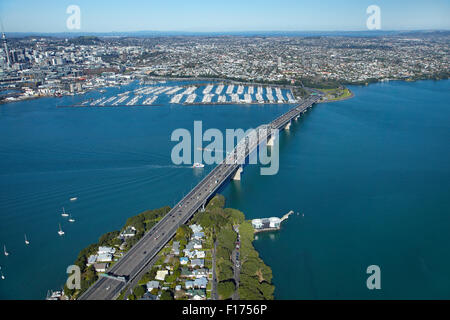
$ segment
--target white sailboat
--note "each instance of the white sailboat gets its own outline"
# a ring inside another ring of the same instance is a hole
[[[70,215],[66,213],[64,207],[62,209],[63,211],[61,215],[61,216],[66,217]]]
[[[64,231],[62,231],[61,226],[61,224],[59,224],[59,229],[58,233],[61,237],[62,236],[64,235]]]
[[[75,222],[75,219],[72,218],[71,213],[68,220],[70,222]]]
[[[25,244],[28,245],[30,244],[29,239],[28,241],[27,237],[25,233]]]
[[[4,245],[4,255],[6,256],[10,255],[9,254],[6,249],[6,245]]]
[[[77,200],[77,197],[73,197],[69,199],[71,200],[69,201],[73,201],[72,202]]]
[[[0,269],[1,279],[4,280],[5,278],[5,277],[1,269],[1,266]]]

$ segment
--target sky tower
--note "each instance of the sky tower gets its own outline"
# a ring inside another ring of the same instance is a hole
[[[6,36],[4,32],[2,32],[2,41],[4,48],[6,56],[6,61],[8,70],[11,67],[9,53],[8,49]]]

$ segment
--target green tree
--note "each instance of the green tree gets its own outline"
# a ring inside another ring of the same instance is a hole
[[[224,213],[228,214],[230,221],[234,224],[239,224],[245,221],[245,215],[240,211],[235,209],[229,208],[227,208],[223,210],[226,212]]]
[[[145,293],[146,292],[145,288],[141,285],[136,286],[133,290],[133,294],[137,297],[135,298],[142,298],[142,297]]]
[[[236,289],[235,284],[233,281],[220,281],[217,286],[217,290],[221,300],[229,299],[232,296]]]
[[[192,229],[190,228],[186,225],[182,225],[177,229],[176,233],[175,238],[177,241],[184,240],[188,239],[192,234]]]
[[[160,300],[174,300],[174,297],[172,291],[168,290],[166,290],[161,293]]]

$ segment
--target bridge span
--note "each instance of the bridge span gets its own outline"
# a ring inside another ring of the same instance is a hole
[[[241,172],[244,161],[260,144],[265,143],[269,139],[268,146],[273,134],[273,129],[288,129],[291,120],[297,118],[321,98],[318,96],[311,96],[298,105],[274,120],[269,124],[260,126],[256,130],[259,134],[246,137],[240,141],[233,151],[187,194],[122,257],[108,271],[108,276],[100,278],[78,298],[82,300],[108,300],[115,299],[124,288],[135,285],[139,278],[155,260],[157,254],[175,234],[178,227],[186,222],[200,209],[204,208],[207,202],[228,179],[235,177],[237,172]]]

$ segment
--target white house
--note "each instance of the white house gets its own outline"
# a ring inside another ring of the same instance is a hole
[[[134,237],[136,234],[136,228],[135,228],[132,226],[128,226],[125,230],[121,232],[119,237],[127,238]]]
[[[159,285],[160,286],[158,281],[152,280],[153,281],[149,281],[146,285],[148,291],[150,291],[154,289],[159,289]]]
[[[113,255],[116,251],[116,249],[111,247],[101,246],[98,248],[98,252],[99,256],[101,254],[109,254]]]
[[[200,225],[196,224],[194,224],[190,226],[191,229],[193,233],[201,232],[203,229]]]
[[[170,273],[169,272],[168,270],[158,270],[156,275],[155,278],[157,280],[164,281],[166,276]]]
[[[97,256],[97,260],[95,261],[100,262],[111,262],[113,258],[112,254],[108,253],[102,253]]]
[[[195,251],[195,254],[197,258],[202,259],[200,258],[205,258],[205,251]]]

